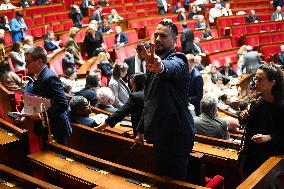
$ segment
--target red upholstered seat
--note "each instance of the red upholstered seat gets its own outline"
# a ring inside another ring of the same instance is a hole
[[[57,20],[56,15],[57,14],[51,13],[53,14],[45,15],[44,17],[45,23],[49,23],[53,22]]]
[[[259,19],[262,21],[270,21],[271,19],[271,13],[269,13],[267,14],[259,15]]]
[[[33,37],[37,38],[42,37],[45,33],[44,34],[41,27],[35,27],[37,28],[32,28],[30,29]]]
[[[237,37],[243,36],[242,35],[247,33],[246,26],[240,25],[235,25],[231,27],[231,32],[232,36]]]
[[[271,54],[275,54],[279,52],[280,50],[280,45],[282,44],[268,44],[266,45],[261,45],[260,49],[261,55],[262,53],[263,58],[266,62],[269,61],[270,56]]]
[[[276,29],[275,23],[268,23],[264,24],[260,24],[261,31],[267,31],[265,32],[275,31]]]
[[[58,21],[62,20],[69,19],[69,17],[68,12],[61,12],[63,13],[58,13],[57,12],[56,17]]]
[[[30,16],[26,16],[24,20],[25,20],[26,25],[29,27],[33,26],[33,20]]]
[[[235,16],[237,17],[232,17],[231,20],[232,24],[238,23],[241,24],[246,22],[245,19],[245,17],[243,16],[239,17],[241,16]]]
[[[25,8],[25,14],[26,16],[30,16],[35,15],[35,8],[33,7],[27,7],[29,8]],[[11,12],[12,12],[12,11],[11,10]]]
[[[58,4],[60,5],[51,5],[54,6],[54,11],[56,12],[60,11],[64,11],[64,5],[62,4]],[[67,6],[66,5],[66,7],[67,7]]]
[[[46,6],[45,8],[45,12],[48,13],[55,12],[55,8],[52,6]]]
[[[138,36],[136,30],[129,30],[124,32],[126,33],[126,34],[128,38],[128,41],[129,43],[138,41]]]
[[[62,24],[60,23],[62,22],[54,22],[56,23],[52,23],[52,30],[55,32],[59,32],[64,30],[64,28]]]
[[[145,28],[146,37],[152,37],[155,31],[155,26],[149,26]]]
[[[115,42],[115,34],[107,34],[109,35],[104,35],[103,38],[104,42],[108,49],[109,47],[109,49],[113,48],[113,47],[115,43],[114,40]]]
[[[222,51],[214,53],[208,55],[209,64],[213,64],[217,66],[218,67],[222,66],[226,63],[232,63],[237,61],[237,54],[238,48],[234,48],[236,49]]]
[[[284,30],[284,22],[276,22],[275,26],[276,24],[276,30]]]
[[[221,39],[219,40],[220,46],[220,50],[222,50],[231,49],[232,47],[231,39],[229,38],[225,38],[227,39]]]
[[[35,46],[39,46],[43,48],[44,48],[44,40],[39,40],[35,42],[34,43]]]
[[[271,35],[269,34],[263,34],[265,35],[261,35],[259,38],[259,44],[270,43],[271,43]]]
[[[45,13],[45,8],[43,7],[35,7],[35,13],[34,14],[40,15],[41,14],[45,14],[46,12]]]
[[[218,40],[212,40],[214,41],[209,41],[210,52],[213,52],[220,51],[221,47],[220,49],[220,44]]]
[[[257,33],[261,31],[260,29],[260,25],[258,24],[248,24],[250,25],[246,25],[246,29],[247,33]]]
[[[206,187],[213,189],[224,189],[224,177],[220,176],[221,175],[216,175],[215,177],[211,179],[207,177],[205,177]]]
[[[34,24],[35,26],[44,24],[45,22],[45,21],[42,15],[35,15],[34,17],[33,15]]]
[[[64,55],[64,52],[60,52],[58,56],[57,54],[55,58],[51,58],[51,60],[49,60],[49,66],[52,71],[58,76],[61,76],[63,73],[62,63],[62,59]]]
[[[246,40],[245,44],[250,45],[254,47],[259,45],[259,36],[257,35],[249,35],[251,36],[246,36]]]
[[[73,23],[72,20],[70,20],[62,22],[64,30],[68,30],[73,27]]]
[[[200,44],[202,48],[204,51],[208,51],[208,53],[209,53],[213,52],[210,50],[210,46],[208,41],[204,41],[200,42]]]
[[[127,56],[127,53],[126,55],[125,47],[122,47],[117,50],[115,50],[116,59],[120,60],[119,61],[119,62],[123,62],[125,58],[126,60]]]
[[[282,42],[284,39],[284,32],[278,32],[276,33],[271,33],[271,41],[274,42]]]

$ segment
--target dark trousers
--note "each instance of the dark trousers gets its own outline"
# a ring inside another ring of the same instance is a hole
[[[163,8],[158,8],[158,14],[166,14],[166,12],[164,8],[162,7]]]
[[[156,173],[161,176],[166,176],[182,181],[187,181],[189,177],[188,170],[188,161],[193,147],[194,141],[194,136],[190,135],[184,135],[180,136],[173,136],[167,139],[162,142],[155,143],[153,147],[153,150],[156,167]]]

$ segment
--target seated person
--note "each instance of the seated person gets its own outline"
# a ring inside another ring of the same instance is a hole
[[[65,49],[65,54],[63,58],[62,59],[62,64],[63,70],[67,69],[68,68],[72,69],[76,75],[77,70],[76,69],[75,57],[74,55],[76,51],[75,47],[74,46],[70,46]]]
[[[203,15],[199,15],[198,18],[198,20],[196,24],[196,29],[205,29],[207,24],[206,23],[206,22]]]
[[[188,14],[188,19],[198,19],[198,15],[199,17],[197,10],[192,8],[191,6]]]
[[[203,10],[205,10],[205,9],[200,3],[199,5],[197,1],[194,1],[192,5],[192,9],[195,10],[196,10],[197,14],[198,13]]]
[[[102,26],[101,25],[101,30],[102,34],[108,34],[113,32],[113,31],[110,27],[107,19],[103,19]]]
[[[63,74],[60,78],[60,79],[62,83],[64,88],[64,92],[67,94],[71,94],[72,88],[73,87],[76,75],[76,74],[72,68],[66,68],[68,69],[64,69]]]
[[[212,96],[208,95],[207,95],[202,98],[202,99],[200,103],[201,109],[201,115],[199,116],[194,117],[194,124],[196,129],[196,133],[199,134],[206,136],[218,138],[223,139],[229,139],[228,128],[227,123],[217,117],[218,108],[217,107],[217,99]]]
[[[227,83],[229,83],[227,82],[231,80],[219,72],[216,66],[216,65],[211,64],[211,67],[209,75],[211,76],[211,79],[214,84],[218,83],[217,82],[217,80],[221,80],[223,84]]]
[[[71,113],[70,111],[70,120],[72,123],[76,123],[88,126],[93,128],[97,126],[97,123],[93,119],[89,117],[89,115],[91,112],[91,110],[90,105],[87,99],[82,96],[73,96],[70,102]]]
[[[102,75],[101,81],[104,86],[108,86],[110,80],[112,75],[112,66],[110,62],[108,61],[107,56],[105,52],[101,52],[101,54],[100,52],[97,58],[97,66],[101,71],[101,77]]]
[[[33,42],[34,38],[30,35],[26,35],[23,40],[23,50],[25,51],[31,47],[33,46]]]
[[[34,5],[34,1],[26,0],[20,0],[19,5],[19,7],[30,7]]]
[[[275,13],[274,11],[271,17],[271,20],[274,21],[280,21],[284,19],[284,13],[282,11],[282,7],[281,6],[277,6]]]
[[[237,73],[235,72],[229,63],[225,63],[220,69],[220,73],[228,78],[229,77],[238,77]]]
[[[202,39],[205,40],[209,40],[214,38],[213,34],[212,33],[209,25],[207,25],[205,29],[202,33]]]
[[[3,2],[0,6],[0,10],[6,10],[15,9],[19,7],[14,6],[11,2],[10,4],[10,0],[3,0]]]
[[[110,15],[108,17],[108,22],[111,23],[115,23],[123,20],[123,17],[119,16],[116,10],[114,9],[112,9]]]
[[[46,34],[46,39],[44,41],[44,47],[46,51],[54,51],[58,49],[60,49],[60,45],[61,41],[60,40],[58,41],[55,40],[55,35],[53,31],[48,31]]]
[[[236,114],[236,110],[235,110],[231,107],[231,103],[232,103],[229,97],[225,94],[224,94],[219,97],[218,106],[217,104],[218,108],[229,111],[230,113],[235,114]]]
[[[115,96],[115,100],[114,107],[119,108],[120,108],[126,103],[130,93],[130,90],[126,84],[123,80],[127,74],[128,67],[126,63],[121,63],[117,62],[119,63],[115,63],[113,67],[113,75],[109,83],[109,86],[110,88],[113,92]]]
[[[99,0],[98,3],[98,5],[103,6],[109,6],[108,0]]]
[[[26,65],[24,53],[22,46],[23,45],[19,42],[14,42],[12,47],[12,51],[10,55],[12,63],[14,67],[15,71],[24,70],[26,69],[25,66]]]
[[[111,89],[107,87],[102,87],[97,90],[98,97],[98,103],[96,107],[98,107],[100,109],[113,113],[117,111],[118,109],[112,106],[113,105],[115,101],[115,97]]]
[[[9,24],[8,17],[5,15],[0,15],[0,29],[2,29],[7,32],[7,31],[11,31],[10,25]]]
[[[259,18],[255,12],[255,10],[251,10],[250,12],[251,13],[247,15],[246,18],[246,23],[258,23],[260,21]]]
[[[128,39],[126,33],[122,31],[121,27],[120,26],[116,26],[115,31],[116,29],[115,42],[115,46],[123,46],[128,43]]]
[[[222,16],[222,14],[220,4],[218,4],[216,3],[213,8],[210,9],[209,14],[209,19],[210,23],[214,23],[214,19],[218,17]]]
[[[178,21],[182,21],[186,20],[185,9],[183,8],[181,8],[177,10],[178,16]]]
[[[197,71],[201,71],[205,69],[204,65],[202,63],[202,57],[198,55],[194,56],[194,67],[197,69],[199,70]]]
[[[280,47],[280,51],[277,56],[278,64],[283,65],[284,65],[284,45],[281,45]]]
[[[102,130],[103,129],[108,126],[114,127],[118,122],[124,120],[122,119],[130,114],[131,115],[132,129],[133,127],[134,136],[136,136],[136,129],[139,122],[140,121],[144,106],[144,87],[147,76],[145,74],[141,73],[137,73],[133,75],[132,75],[130,80],[131,86],[133,92],[129,95],[129,98],[123,107],[107,118],[104,123],[102,123],[98,129]]]
[[[230,4],[228,3],[226,3],[224,8],[222,10],[222,15],[225,16],[232,16],[233,14],[231,9],[230,8]]]
[[[19,76],[14,72],[13,73],[10,69],[9,63],[5,60],[0,63],[0,80],[2,85],[9,90],[14,91],[20,91],[21,89],[21,80]]]
[[[196,37],[195,36],[193,43],[194,46],[192,54],[196,55],[205,56],[206,56],[206,51],[205,53],[200,45],[200,38]]]
[[[94,106],[97,104],[98,100],[96,89],[99,85],[98,78],[96,74],[92,73],[91,73],[87,75],[86,80],[85,88],[81,89],[79,92],[75,93],[75,96],[82,96],[86,98],[90,103],[93,107]]]

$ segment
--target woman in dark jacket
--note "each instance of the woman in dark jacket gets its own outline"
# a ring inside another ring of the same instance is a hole
[[[87,51],[88,57],[89,58],[90,58],[99,54],[99,52],[102,52],[103,46],[103,37],[100,31],[98,31],[97,26],[93,24],[89,24],[88,29],[87,27],[87,32],[85,36],[85,38],[83,43],[86,53]]]

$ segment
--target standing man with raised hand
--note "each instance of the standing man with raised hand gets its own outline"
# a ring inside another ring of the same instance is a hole
[[[183,53],[179,53],[175,50],[178,31],[177,27],[170,19],[163,19],[157,26],[154,35],[154,44],[151,44],[149,52],[143,46],[142,50],[145,57],[146,64],[146,68],[149,72],[148,77],[146,81],[144,93],[144,108],[142,117],[137,129],[136,143],[144,144],[144,134],[148,143],[153,143],[153,151],[156,164],[157,175],[168,176],[178,180],[186,181],[188,178],[188,159],[193,146],[195,129],[192,117],[187,107],[188,106],[189,74],[187,59]]]

